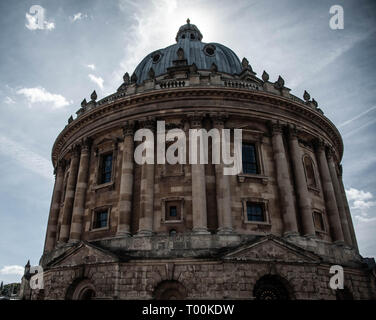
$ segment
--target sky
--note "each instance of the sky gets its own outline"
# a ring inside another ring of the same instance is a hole
[[[241,58],[246,57],[259,77],[265,69],[273,82],[281,75],[293,94],[302,97],[304,90],[308,91],[328,118],[337,126],[344,140],[343,177],[361,254],[366,257],[376,257],[376,140],[376,72],[376,1],[354,0],[260,0],[256,1],[228,0],[203,1],[193,0],[139,0],[60,0],[20,1],[2,0],[0,4],[0,184],[0,282],[20,281],[24,266],[29,258],[32,265],[37,265],[42,254],[54,179],[51,158],[52,145],[70,116],[74,116],[84,98],[89,99],[91,92],[95,89],[100,99],[116,91],[122,82],[124,72],[132,74],[138,63],[150,52],[174,44],[177,30],[188,18],[200,28],[204,42],[219,42],[231,48]],[[344,10],[344,29],[330,29],[329,21],[332,16],[329,12],[332,5],[341,5]],[[37,20],[32,5],[40,5],[44,10],[43,19]]]

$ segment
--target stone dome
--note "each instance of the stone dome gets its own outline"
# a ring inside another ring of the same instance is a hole
[[[176,66],[176,61],[181,60],[185,60],[188,65],[195,64],[198,70],[211,70],[214,62],[218,72],[232,75],[241,73],[242,67],[240,60],[236,54],[230,48],[218,43],[205,43],[201,41],[203,36],[198,28],[194,25],[189,23],[189,18],[186,24],[180,27],[176,37],[176,43],[163,49],[156,50],[145,57],[136,68],[134,72],[138,84],[142,84],[144,80],[150,79],[150,70],[154,70],[154,76],[158,77],[168,72],[168,68]],[[182,49],[180,55],[178,53],[179,49]]]

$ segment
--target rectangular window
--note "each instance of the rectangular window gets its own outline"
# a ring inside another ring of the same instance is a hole
[[[315,211],[313,214],[315,229],[319,231],[325,231],[324,220],[323,221],[323,216],[321,212]]]
[[[165,205],[166,212],[165,213],[165,219],[166,221],[171,220],[180,220],[181,218],[181,202],[179,201],[167,201]]]
[[[99,184],[103,184],[106,183],[111,182],[112,176],[112,165],[113,157],[112,153],[110,154],[106,154],[101,156],[100,169]]]
[[[106,210],[99,210],[95,212],[94,211],[93,229],[96,229],[103,228],[107,227],[108,221],[108,209],[104,209]]]
[[[175,206],[170,206],[169,210],[170,216],[171,217],[177,217],[177,207]]]
[[[265,222],[265,217],[263,204],[247,202],[247,209],[246,213],[247,215],[247,221]]]
[[[255,174],[259,173],[256,154],[256,149],[255,144],[249,143],[243,143],[242,146],[242,159],[243,173],[246,174]]]

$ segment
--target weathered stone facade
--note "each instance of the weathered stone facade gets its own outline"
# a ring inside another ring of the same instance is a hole
[[[126,73],[123,83],[116,93],[98,101],[94,91],[88,103],[84,100],[76,118],[68,123],[55,142],[52,153],[56,174],[44,252],[40,262],[44,268],[44,299],[153,299],[187,298],[250,299],[254,298],[335,299],[337,294],[329,288],[329,268],[333,263],[344,266],[346,292],[357,300],[375,298],[375,277],[360,256],[342,181],[340,161],[343,153],[342,139],[338,131],[306,92],[302,100],[289,93],[281,77],[273,84],[266,73],[259,80],[246,59],[241,62],[231,50],[219,44],[205,44],[201,42],[202,35],[196,27],[189,23],[178,30],[177,44],[148,55],[130,78]],[[254,148],[255,173],[244,172],[231,176],[223,175],[224,164],[138,164],[134,162],[133,153],[138,144],[134,142],[134,132],[141,127],[155,132],[158,119],[166,121],[166,129],[179,128],[186,132],[193,128],[242,129],[242,140]],[[248,207],[251,203],[262,209],[262,220],[254,221],[249,216]],[[166,214],[170,207],[174,208],[173,220]]]
[[[174,297],[192,299],[251,299],[257,295],[256,284],[263,278],[277,279],[285,285],[289,299],[336,299],[336,292],[328,287],[330,275],[329,270],[331,264],[323,261],[319,256],[290,243],[272,236],[267,237],[244,244],[232,249],[206,257],[148,258],[130,259],[118,250],[116,255],[87,243],[82,243],[73,247],[51,264],[50,268],[45,274],[45,288],[44,293],[47,299],[78,298],[73,296],[76,286],[83,281],[91,284],[95,289],[95,296],[99,299],[141,299],[168,298],[168,296],[158,296],[160,286],[174,289]],[[368,274],[355,266],[344,267],[345,273],[345,283],[355,299],[372,299],[375,287]],[[177,249],[175,254],[179,255],[181,250]]]

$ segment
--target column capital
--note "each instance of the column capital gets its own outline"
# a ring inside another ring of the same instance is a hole
[[[326,144],[324,140],[322,139],[315,139],[313,142],[314,149],[317,151],[325,151]]]
[[[56,175],[58,171],[64,171],[65,168],[67,164],[67,161],[64,159],[60,159],[59,161],[58,159],[56,166],[54,168],[54,174]]]
[[[123,127],[123,133],[124,139],[127,136],[132,136],[134,135],[135,121],[131,120],[127,121],[126,121]]]
[[[297,139],[298,135],[300,131],[295,124],[290,124],[287,126],[288,130],[288,137],[291,139]]]
[[[277,135],[281,135],[283,132],[283,128],[284,126],[278,121],[274,122],[270,122],[269,125],[270,131],[272,135],[272,136]]]
[[[89,152],[90,149],[92,144],[92,139],[88,137],[84,138],[83,138],[81,142],[81,152]]]
[[[326,147],[327,155],[328,159],[334,160],[335,158],[335,149],[333,147],[329,146]]]
[[[79,143],[75,143],[75,144],[71,146],[70,151],[72,157],[78,157],[79,155],[80,149],[80,145]]]
[[[147,117],[149,118],[144,118],[139,120],[139,124],[140,128],[143,128],[148,129],[154,132],[156,127],[156,121],[154,117]]]
[[[190,127],[193,128],[198,128],[196,129],[202,128],[202,120],[204,119],[205,115],[204,113],[200,112],[195,112],[187,115],[188,120],[190,123]]]
[[[224,128],[225,123],[228,119],[229,117],[227,113],[217,112],[219,113],[214,113],[210,114],[211,120],[212,118],[213,127],[216,128]]]
[[[167,130],[176,129],[180,129],[184,130],[184,124],[182,120],[181,122],[173,123],[166,123],[165,125],[165,129]]]

